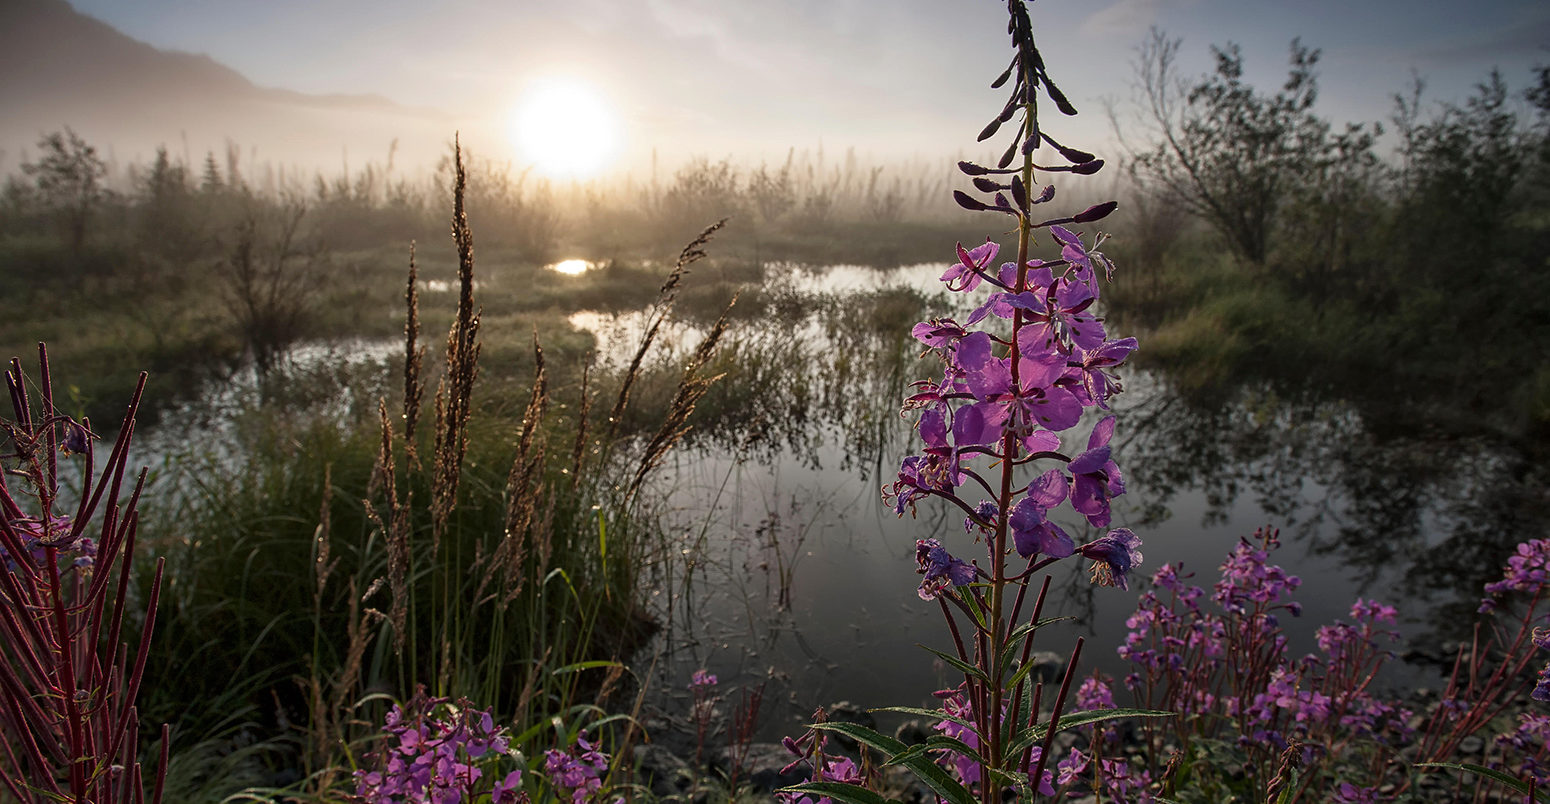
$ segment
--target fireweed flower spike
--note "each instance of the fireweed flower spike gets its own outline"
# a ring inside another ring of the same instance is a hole
[[[1083,545],[1056,522],[1079,514],[1092,528],[1109,528],[1112,501],[1126,490],[1110,446],[1117,418],[1084,416],[1088,410],[1105,410],[1122,388],[1115,372],[1138,346],[1134,338],[1111,339],[1100,315],[1101,279],[1112,279],[1113,265],[1099,250],[1105,236],[1089,228],[1117,208],[1113,201],[1093,205],[1070,216],[1031,214],[1055,195],[1036,170],[1092,175],[1104,164],[1094,155],[1058,144],[1039,126],[1037,100],[1044,94],[1066,115],[1076,111],[1053,83],[1037,49],[1024,0],[1007,0],[1015,58],[993,87],[1010,86],[1011,97],[979,137],[984,141],[1004,129],[1016,131],[996,167],[959,163],[980,197],[959,189],[953,197],[965,209],[995,212],[1016,220],[1015,258],[995,264],[1003,249],[995,242],[954,250],[955,261],[940,277],[948,291],[960,294],[967,317],[938,318],[918,323],[910,332],[941,372],[915,383],[900,412],[915,419],[919,441],[915,454],[905,457],[883,496],[900,516],[928,498],[939,498],[963,512],[965,533],[984,551],[972,561],[944,535],[917,541],[918,596],[940,603],[958,655],[942,654],[964,673],[964,685],[943,700],[942,738],[930,749],[909,751],[896,761],[920,775],[941,798],[960,804],[1052,795],[1055,729],[1039,725],[1039,710],[1052,704],[1057,727],[1075,673],[1068,672],[1057,692],[1033,686],[1025,671],[1049,586],[1030,581],[1036,570],[1077,553],[1093,562],[1093,582],[1128,589],[1128,575],[1141,563],[1140,538],[1122,527]],[[1071,164],[1045,168],[1033,162],[1041,142],[1049,144]],[[1038,230],[1046,230],[1058,254],[1036,259],[1031,253]],[[1068,447],[1083,435],[1062,436],[1097,418],[1079,455]],[[1066,765],[1068,779],[1077,765],[1112,774],[1106,761]],[[835,724],[817,724],[816,730],[844,730]]]

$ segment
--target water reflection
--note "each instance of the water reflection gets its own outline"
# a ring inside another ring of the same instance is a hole
[[[910,448],[912,431],[897,409],[909,381],[934,369],[918,362],[907,328],[943,300],[918,291],[908,278],[896,284],[851,272],[851,292],[807,290],[818,279],[800,273],[771,296],[764,316],[740,323],[724,350],[726,375],[705,400],[690,449],[659,479],[692,538],[683,544],[702,564],[678,564],[662,590],[675,608],[657,662],[659,686],[676,690],[698,666],[747,684],[773,675],[784,684],[766,734],[788,731],[818,704],[848,698],[863,706],[923,703],[947,678],[914,643],[941,646],[945,638],[935,610],[914,597],[913,540],[934,535],[969,551],[960,521],[943,506],[922,506],[920,520],[898,519],[880,503],[876,490]],[[1313,651],[1315,627],[1343,618],[1358,595],[1401,605],[1411,642],[1430,645],[1470,627],[1482,584],[1493,578],[1516,542],[1543,535],[1549,517],[1543,470],[1501,441],[1439,436],[1426,428],[1375,427],[1355,403],[1311,393],[1289,395],[1285,385],[1249,384],[1205,404],[1176,394],[1166,376],[1128,371],[1114,449],[1131,491],[1117,501],[1114,525],[1130,527],[1145,539],[1145,573],[1163,563],[1182,563],[1206,587],[1235,541],[1267,523],[1282,528],[1284,546],[1275,559],[1303,578],[1301,622],[1288,623],[1292,651]],[[1058,610],[1082,621],[1040,648],[1061,651],[1078,632],[1094,636],[1086,657],[1112,675],[1127,670],[1114,655],[1136,594],[1092,587],[1075,564],[1057,573]],[[1092,538],[1081,521],[1065,523],[1074,536]],[[1400,668],[1388,679],[1395,684],[1412,676]]]
[[[923,704],[951,679],[915,642],[941,647],[946,639],[936,610],[915,597],[914,541],[933,535],[968,553],[960,518],[944,505],[922,505],[919,519],[900,519],[882,505],[877,492],[912,446],[911,425],[897,411],[910,381],[934,372],[907,333],[915,320],[954,312],[937,279],[944,266],[925,264],[892,271],[841,266],[826,270],[772,265],[738,305],[745,312],[726,337],[714,370],[725,375],[700,403],[689,441],[654,480],[670,542],[651,565],[652,604],[665,630],[637,666],[663,696],[681,694],[691,672],[705,666],[729,684],[769,683],[765,737],[792,732],[817,704],[849,699],[863,706]],[[1114,525],[1133,528],[1145,540],[1145,573],[1166,562],[1182,562],[1205,586],[1234,541],[1264,524],[1281,526],[1285,545],[1276,559],[1304,579],[1302,623],[1290,623],[1293,651],[1313,649],[1313,628],[1343,616],[1358,594],[1402,605],[1412,642],[1435,643],[1469,627],[1482,583],[1493,578],[1515,543],[1544,535],[1550,512],[1544,469],[1501,440],[1440,435],[1422,421],[1400,428],[1351,402],[1266,382],[1245,385],[1204,401],[1176,394],[1166,376],[1124,371],[1127,391],[1115,403],[1120,423],[1113,446],[1130,491],[1116,501]],[[383,366],[402,344],[391,340],[350,345],[347,356],[326,356],[316,344],[299,348],[280,388],[295,396],[311,389],[351,387],[359,394],[315,400],[343,420],[381,395]],[[1113,675],[1126,670],[1113,654],[1136,594],[1090,587],[1081,568],[1071,561],[1057,573],[1055,613],[1079,617],[1079,625],[1054,629],[1041,650],[1065,650],[1079,632],[1093,636],[1085,657]],[[644,314],[579,312],[569,322],[596,335],[602,366],[618,370],[633,356],[643,329]],[[233,411],[261,395],[255,386],[234,381],[172,421],[236,421]],[[703,337],[703,327],[688,318],[667,323],[656,367],[673,371]],[[197,431],[165,428],[158,435],[173,446],[205,440]],[[1096,537],[1079,518],[1060,522],[1077,538]]]

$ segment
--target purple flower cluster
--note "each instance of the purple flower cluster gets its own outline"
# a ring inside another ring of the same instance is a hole
[[[865,781],[860,770],[849,757],[839,757],[818,757],[816,761],[816,771],[813,775],[811,781],[824,782],[836,782],[859,785]],[[783,804],[832,804],[832,799],[828,797],[815,798],[806,794],[779,792],[774,798]]]
[[[427,697],[422,685],[406,706],[393,705],[384,721],[385,745],[377,752],[375,768],[356,770],[356,797],[372,804],[455,804],[472,800],[481,792],[489,792],[491,804],[510,804],[527,798],[520,790],[521,770],[513,770],[495,782],[489,791],[481,791],[479,783],[486,776],[483,766],[508,753],[510,743],[505,729],[496,727],[490,712],[477,710],[466,699],[450,705],[449,699]]]
[[[1517,547],[1514,555],[1509,558],[1501,580],[1488,584],[1485,588],[1488,597],[1483,598],[1479,611],[1485,613],[1492,611],[1498,604],[1497,598],[1510,591],[1540,593],[1550,579],[1550,539],[1538,539],[1520,543]]]
[[[924,600],[933,600],[949,585],[963,585],[974,582],[976,572],[973,566],[950,555],[936,539],[917,540],[917,572],[924,575],[918,590],[919,597]]]
[[[574,804],[579,804],[598,792],[602,785],[602,778],[609,766],[609,758],[588,741],[584,733],[577,736],[576,742],[566,751],[551,749],[544,753],[544,772],[558,797],[563,793],[568,795]]]
[[[1199,737],[1232,741],[1267,768],[1278,765],[1277,753],[1293,743],[1303,745],[1303,762],[1310,764],[1339,753],[1336,748],[1354,737],[1377,745],[1397,745],[1412,738],[1411,711],[1368,690],[1379,668],[1392,657],[1381,645],[1397,641],[1395,607],[1359,598],[1349,611],[1353,622],[1337,622],[1317,629],[1318,654],[1297,658],[1288,655],[1287,639],[1275,614],[1280,611],[1301,612],[1292,596],[1300,581],[1268,560],[1278,544],[1275,531],[1262,529],[1253,540],[1242,540],[1220,567],[1221,575],[1211,596],[1219,610],[1204,607],[1205,589],[1187,583],[1178,566],[1163,566],[1153,576],[1153,589],[1143,595],[1136,612],[1126,621],[1130,631],[1118,652],[1135,669],[1126,681],[1144,706],[1178,712],[1173,739],[1183,742]]]
[[[1057,764],[1058,775],[1055,782],[1063,787],[1079,783],[1089,774],[1093,774],[1104,794],[1103,800],[1121,804],[1154,800],[1147,792],[1151,777],[1148,771],[1135,768],[1125,759],[1101,758],[1094,762],[1094,757],[1086,755],[1079,749],[1073,748],[1067,758]]]
[[[1077,426],[1085,408],[1104,408],[1122,386],[1112,372],[1136,347],[1135,338],[1108,339],[1102,320],[1091,311],[1100,291],[1094,264],[1109,265],[1102,254],[1085,245],[1080,235],[1057,225],[1048,228],[1063,250],[1060,260],[994,263],[1000,246],[990,241],[971,250],[957,247],[958,261],[940,277],[949,290],[964,293],[990,288],[962,325],[950,317],[920,322],[911,333],[943,362],[942,378],[919,381],[903,408],[919,411],[918,431],[924,449],[903,459],[897,480],[884,488],[884,496],[901,516],[927,496],[939,496],[960,506],[968,515],[964,523],[970,532],[1009,534],[1012,548],[1025,560],[1066,558],[1079,551],[1072,537],[1049,517],[1052,510],[1066,502],[1094,528],[1109,526],[1111,500],[1125,492],[1124,476],[1110,454],[1115,417],[1104,417],[1091,430],[1084,450],[1073,457],[1063,453],[1060,433]],[[1141,559],[1138,537],[1120,528],[1079,550],[1094,563],[1094,581],[1126,588],[1128,574]],[[966,486],[1000,497],[976,467],[977,461],[1023,465],[1035,460],[1061,461],[1065,466],[1048,469],[1007,498],[971,505],[959,495]],[[932,599],[947,586],[972,582],[975,571],[966,563],[949,555],[934,539],[918,545],[922,598]]]
[[[1511,732],[1499,735],[1494,742],[1504,755],[1514,755],[1520,757],[1522,774],[1532,776],[1538,786],[1550,785],[1550,715],[1527,713],[1520,713],[1518,717],[1518,726]]]

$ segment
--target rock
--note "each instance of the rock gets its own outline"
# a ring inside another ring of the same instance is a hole
[[[735,782],[746,790],[749,786],[757,793],[768,794],[780,788],[807,781],[807,768],[803,766],[794,767],[789,773],[782,774],[781,770],[797,758],[778,743],[751,743],[738,764]],[[729,780],[733,780],[733,757],[730,749],[724,748],[715,754],[712,761],[717,770]]]
[[[908,745],[925,742],[934,732],[931,728],[918,719],[912,719],[901,723],[894,733],[894,738]]]
[[[632,754],[638,769],[640,783],[648,787],[655,796],[662,797],[681,795],[695,786],[696,775],[687,762],[665,747],[654,744],[636,745]]]
[[[1047,684],[1059,681],[1064,670],[1066,662],[1066,657],[1058,653],[1047,651],[1040,651],[1032,654],[1029,660],[1034,666],[1030,673],[1030,680],[1035,681],[1042,681]]]
[[[1469,735],[1461,740],[1459,744],[1459,752],[1471,755],[1478,755],[1484,750],[1485,742],[1482,738],[1476,735]]]
[[[867,711],[849,701],[839,701],[826,708],[826,718],[828,722],[852,723],[875,731],[877,726],[875,718]],[[847,751],[855,752],[859,750],[859,744],[854,740],[846,736],[830,732],[829,737],[834,740]]]

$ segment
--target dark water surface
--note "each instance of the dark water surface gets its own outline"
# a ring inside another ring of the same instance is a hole
[[[938,501],[922,501],[916,518],[895,516],[878,495],[915,444],[911,422],[897,414],[909,381],[940,372],[908,336],[909,326],[927,315],[950,314],[955,303],[936,281],[945,265],[927,264],[886,271],[850,266],[769,265],[756,314],[738,319],[723,345],[736,368],[703,402],[695,432],[652,480],[657,516],[670,537],[644,582],[663,631],[635,660],[635,673],[652,684],[652,715],[684,727],[691,673],[702,668],[718,675],[725,714],[742,691],[764,688],[759,734],[765,739],[798,732],[816,707],[844,700],[865,708],[893,705],[933,706],[932,692],[953,683],[952,674],[916,643],[946,650],[952,645],[938,608],[916,596],[915,541],[933,536],[962,558],[983,558],[983,550],[963,530],[961,514]],[[1408,647],[1430,652],[1468,632],[1482,583],[1492,578],[1517,542],[1544,536],[1548,504],[1541,470],[1511,444],[1483,437],[1439,436],[1424,422],[1377,422],[1349,402],[1305,392],[1246,386],[1205,402],[1180,397],[1164,376],[1126,368],[1113,447],[1129,491],[1115,500],[1113,527],[1129,527],[1142,538],[1145,558],[1130,591],[1093,587],[1078,559],[1055,565],[1049,612],[1076,618],[1041,631],[1036,649],[1066,654],[1078,636],[1086,638],[1082,662],[1119,678],[1128,670],[1115,654],[1146,578],[1162,563],[1180,563],[1209,589],[1228,550],[1262,526],[1280,527],[1283,545],[1273,558],[1301,578],[1302,617],[1285,622],[1293,653],[1313,651],[1315,628],[1347,615],[1358,595],[1400,606]],[[398,341],[347,343],[342,351],[305,347],[294,356],[302,371],[337,374],[350,399],[333,400],[342,421],[383,392]],[[238,381],[163,422],[148,438],[150,453],[172,454],[202,440],[218,442],[225,410],[246,404],[254,383]],[[635,351],[643,316],[580,312],[570,322],[596,334],[603,362],[620,368]],[[665,329],[663,362],[675,366],[703,337],[703,326],[683,321]],[[1395,685],[1429,683],[1428,668],[1396,664],[1387,681]],[[1067,508],[1056,520],[1080,541],[1101,536]],[[1084,449],[1091,419],[1063,435],[1068,448]]]
[[[739,428],[735,411],[673,458],[656,480],[676,547],[653,576],[653,606],[667,628],[638,666],[653,679],[664,712],[683,711],[689,675],[702,667],[718,675],[729,703],[740,690],[766,685],[761,733],[769,738],[798,731],[816,706],[844,700],[863,707],[932,705],[931,692],[954,683],[947,669],[916,643],[950,651],[951,642],[937,606],[916,597],[915,540],[934,536],[961,558],[983,558],[983,548],[964,533],[961,514],[940,501],[922,501],[917,518],[898,518],[878,494],[913,446],[911,423],[897,414],[906,381],[939,371],[902,332],[835,343],[835,321],[777,320],[746,322],[740,338],[786,343],[807,375],[851,393],[792,393],[767,388],[755,423]],[[1165,377],[1131,369],[1122,372],[1127,390],[1116,401],[1115,459],[1126,474],[1128,493],[1115,501],[1113,527],[1131,527],[1144,541],[1143,579],[1164,563],[1180,563],[1208,590],[1228,550],[1263,526],[1280,528],[1283,547],[1272,558],[1301,578],[1302,616],[1284,621],[1294,656],[1315,650],[1314,630],[1348,614],[1358,596],[1399,606],[1406,642],[1394,650],[1436,653],[1440,643],[1466,634],[1481,590],[1519,541],[1544,536],[1546,496],[1536,470],[1507,443],[1430,435],[1424,422],[1375,436],[1359,410],[1340,400],[1249,386],[1205,405],[1175,395]],[[1129,671],[1115,654],[1145,580],[1126,591],[1092,586],[1079,559],[1054,566],[1050,608],[1077,619],[1042,630],[1036,649],[1066,654],[1078,636],[1086,637],[1082,664],[1118,677]],[[922,292],[929,303],[946,304],[935,280],[945,266],[925,265],[885,272],[854,269],[792,274],[801,292],[834,295],[844,326],[854,330],[880,294]],[[1392,664],[1386,680],[1392,687],[1436,683],[1436,670],[1419,662]],[[1080,541],[1101,535],[1069,510],[1056,519]],[[1085,448],[1089,421],[1064,434],[1068,450]],[[805,438],[781,436],[780,420],[800,421]],[[622,331],[599,328],[600,342],[616,342]],[[844,351],[869,360],[835,360]]]

